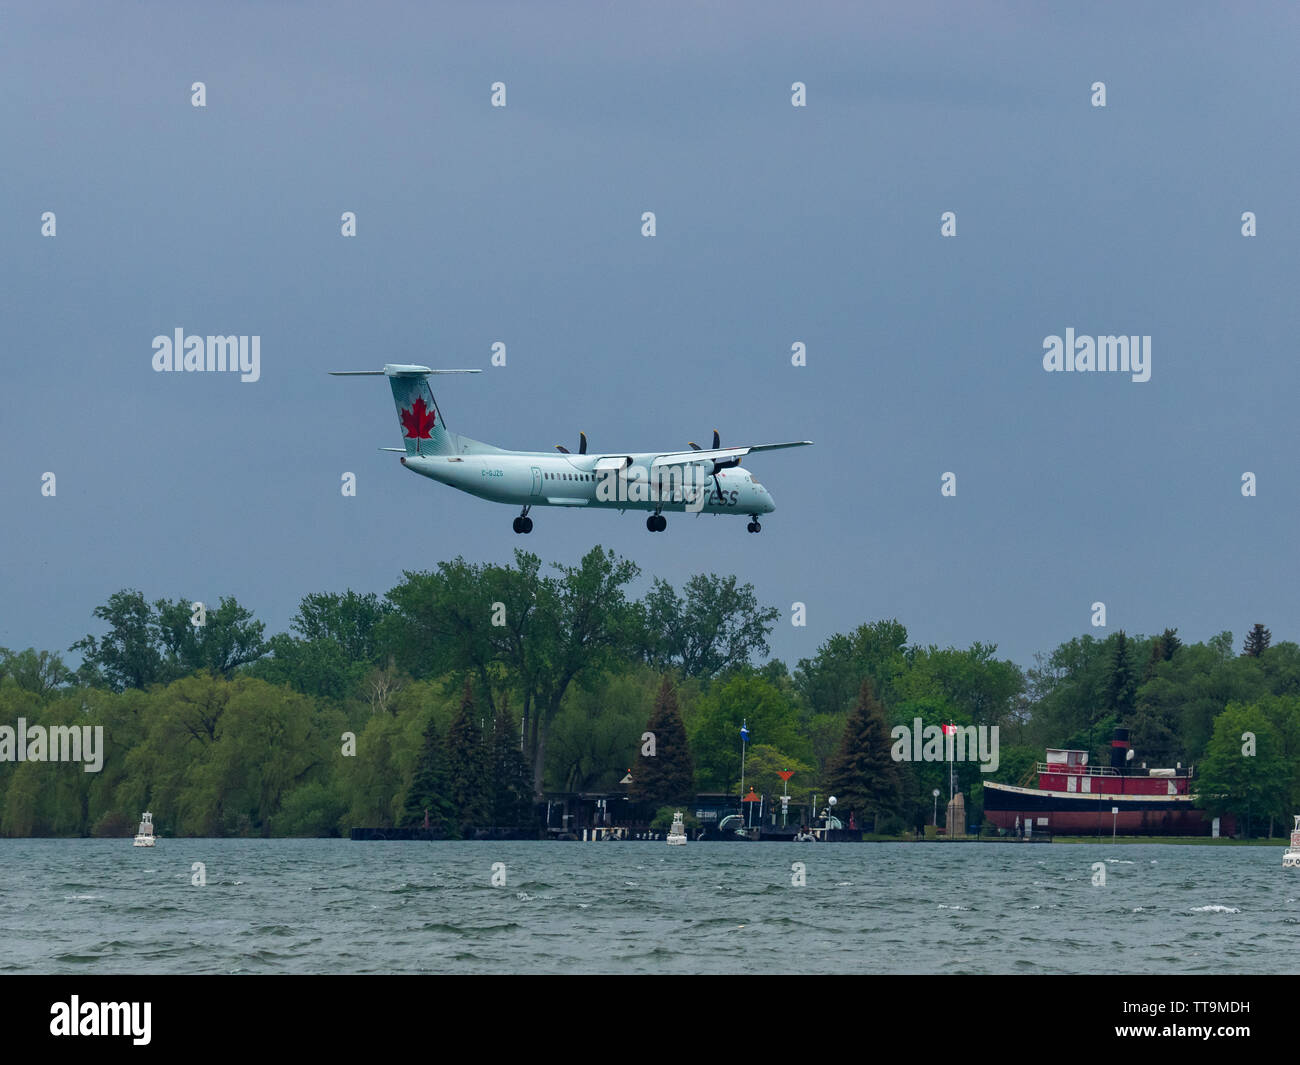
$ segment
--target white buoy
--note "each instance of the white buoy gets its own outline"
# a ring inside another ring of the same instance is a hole
[[[147,811],[142,814],[142,819],[133,843],[134,847],[155,847],[156,840],[151,813]]]
[[[683,845],[687,843],[687,837],[683,821],[683,816],[681,812],[676,812],[667,837],[667,843],[670,845]]]
[[[1294,815],[1295,823],[1290,839],[1290,845],[1283,855],[1282,864],[1283,868],[1300,868],[1300,815]]]

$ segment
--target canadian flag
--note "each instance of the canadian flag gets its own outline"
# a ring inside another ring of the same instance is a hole
[[[942,724],[941,726],[943,735],[955,734],[958,730],[956,724]]]

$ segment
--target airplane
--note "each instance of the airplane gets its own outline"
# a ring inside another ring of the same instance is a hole
[[[662,511],[749,515],[748,532],[761,532],[760,516],[776,509],[770,493],[739,464],[746,454],[810,445],[811,440],[724,448],[715,429],[712,448],[705,449],[692,442],[689,451],[588,453],[586,435],[582,432],[577,455],[557,444],[555,453],[510,451],[449,431],[429,385],[430,375],[483,372],[476,369],[431,369],[422,365],[386,364],[382,370],[330,372],[335,376],[386,376],[389,380],[404,437],[404,448],[380,448],[387,452],[404,452],[401,462],[408,470],[481,498],[522,507],[512,526],[516,534],[532,532],[531,508],[541,506],[650,510],[646,529],[661,533],[668,525]]]

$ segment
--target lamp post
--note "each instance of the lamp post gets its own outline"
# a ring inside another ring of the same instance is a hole
[[[934,799],[934,807],[933,824],[937,829],[937,800],[940,794],[940,790],[936,787],[932,792]]]

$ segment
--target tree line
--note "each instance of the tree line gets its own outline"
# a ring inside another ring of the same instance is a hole
[[[797,801],[834,791],[859,825],[894,834],[930,820],[934,787],[947,794],[948,764],[893,761],[889,729],[915,720],[1000,727],[998,772],[982,775],[976,762],[957,763],[954,775],[978,815],[983,778],[1023,784],[1047,747],[1081,747],[1104,760],[1115,725],[1129,727],[1138,758],[1154,765],[1197,762],[1213,811],[1243,814],[1261,829],[1300,806],[1300,650],[1255,625],[1238,654],[1231,633],[1184,645],[1173,628],[1155,636],[1079,635],[1022,669],[984,642],[963,649],[915,645],[897,619],[872,621],[831,637],[793,667],[766,656],[778,613],[733,576],[695,574],[678,588],[660,578],[638,599],[628,590],[640,573],[634,562],[596,546],[576,566],[552,565],[521,549],[509,565],[448,560],[429,571],[410,571],[384,595],[351,591],[307,594],[285,632],[269,635],[251,611],[229,597],[199,609],[191,598],[149,600],[139,591],[122,589],[93,611],[96,631],[69,645],[82,658],[75,670],[51,650],[0,651],[0,723],[103,725],[106,737],[104,769],[6,759],[0,730],[0,834],[121,835],[150,806],[164,835],[333,835],[352,827],[430,824],[455,837],[478,827],[532,825],[545,793],[624,790],[647,804],[685,802],[701,791],[737,794],[743,723],[749,731],[744,780],[761,794],[780,795],[784,770]]]

